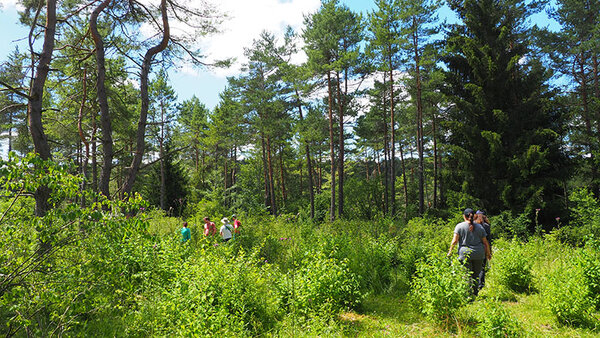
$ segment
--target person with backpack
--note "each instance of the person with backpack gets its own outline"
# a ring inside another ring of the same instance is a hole
[[[220,221],[224,224],[223,225],[220,229],[220,233],[224,242],[228,242],[232,238],[233,228],[229,223],[229,220],[225,217]]]
[[[486,233],[483,227],[478,223],[474,223],[474,211],[470,208],[466,208],[463,213],[463,217],[464,221],[456,225],[452,241],[447,256],[451,256],[454,248],[458,243],[458,248],[459,260],[466,266],[469,271],[469,278],[471,290],[475,297],[478,293],[479,289],[477,281],[482,268],[484,259],[491,260],[491,254],[489,244],[486,238]]]

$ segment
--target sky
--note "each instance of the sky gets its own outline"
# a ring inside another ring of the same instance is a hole
[[[304,15],[316,12],[320,5],[320,0],[207,0],[219,5],[222,11],[228,13],[229,18],[221,27],[222,33],[204,38],[198,41],[203,53],[207,57],[206,61],[233,57],[238,60],[231,68],[214,70],[203,68],[193,68],[182,62],[177,70],[169,71],[170,83],[177,93],[179,102],[188,99],[195,95],[209,108],[213,108],[219,102],[219,95],[227,85],[226,77],[240,74],[240,67],[244,60],[243,51],[245,47],[250,47],[253,39],[257,39],[261,31],[267,30],[281,37],[285,29],[289,25],[297,31],[301,31]],[[0,33],[0,58],[0,62],[6,60],[6,56],[19,44],[24,51],[25,47],[23,38],[27,37],[28,30],[19,24],[15,4],[17,0],[0,0]],[[373,8],[373,2],[369,0],[340,0],[352,10],[365,13]],[[452,13],[448,10],[444,10],[440,16],[452,19]],[[547,19],[539,18],[540,23],[547,23]],[[148,2],[158,2],[158,0],[144,0]]]

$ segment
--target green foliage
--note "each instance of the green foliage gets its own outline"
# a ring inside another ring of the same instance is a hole
[[[595,304],[597,310],[600,310],[600,240],[592,238],[587,241],[585,249],[582,252],[581,258],[577,262],[583,274],[584,278],[582,282],[588,287],[588,296]]]
[[[493,301],[484,303],[482,310],[477,313],[480,321],[477,327],[479,334],[483,337],[497,338],[504,337],[518,337],[522,336],[522,329],[518,321],[510,315],[510,314],[500,303]]]
[[[508,211],[504,211],[498,215],[491,218],[490,220],[493,224],[492,228],[492,238],[511,238],[524,240],[528,238],[530,234],[529,229],[531,225],[531,219],[524,213],[520,214],[516,217],[514,217],[512,212]]]
[[[600,238],[600,203],[587,188],[582,188],[577,190],[570,195],[570,204],[571,220],[568,226],[561,228],[558,235],[562,240],[575,245],[582,245],[588,237]]]
[[[359,288],[359,277],[351,272],[348,266],[348,260],[339,260],[332,258],[328,258],[323,254],[308,252],[297,270],[288,272],[278,285],[283,298],[283,302],[289,311],[298,311],[305,314],[316,311],[322,315],[329,316],[338,313],[341,309],[357,307],[362,298]]]
[[[570,257],[569,262],[566,257],[563,260],[559,261],[552,271],[549,271],[543,280],[541,293],[543,297],[544,302],[560,324],[574,326],[593,326],[593,311],[594,307],[593,300],[590,296],[590,291],[582,267],[575,264],[571,261],[574,257]]]
[[[498,242],[495,246],[493,258],[491,262],[492,266],[489,273],[490,279],[494,279],[498,285],[505,287],[509,290],[516,292],[527,292],[531,290],[533,281],[531,257],[526,254],[526,250],[524,246],[518,242],[514,241],[507,245],[507,242]]]
[[[417,266],[416,275],[412,282],[412,293],[419,305],[421,310],[427,317],[436,321],[448,323],[456,316],[458,310],[467,303],[469,296],[469,289],[466,268],[456,260],[441,258],[440,253],[428,255],[427,259],[420,262]]]

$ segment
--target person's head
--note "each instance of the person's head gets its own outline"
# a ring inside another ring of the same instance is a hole
[[[490,223],[485,211],[483,210],[478,210],[475,215],[475,221],[478,223],[483,224],[485,223],[490,224]]]
[[[221,222],[224,224],[228,224],[229,222],[228,218],[224,217],[226,218],[221,219]]]
[[[469,231],[473,231],[474,226],[473,223],[475,213],[472,208],[468,208],[464,210],[463,215],[464,219],[469,223]]]
[[[231,217],[232,220],[236,220],[236,216],[234,213]]]
[[[210,221],[209,217],[204,217],[204,221],[205,223],[209,223]]]
[[[182,225],[184,226],[182,227],[187,227],[188,225],[188,223],[184,221]]]

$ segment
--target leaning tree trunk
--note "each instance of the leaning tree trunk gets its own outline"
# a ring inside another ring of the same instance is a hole
[[[90,17],[90,30],[94,42],[96,54],[97,74],[96,86],[100,112],[100,117],[102,129],[101,141],[103,150],[103,164],[100,177],[99,190],[105,197],[110,198],[109,185],[112,167],[113,153],[112,129],[105,83],[106,70],[105,65],[105,53],[103,41],[98,31],[97,24],[98,17],[103,10],[106,9],[112,0],[104,0],[99,6],[95,8]]]
[[[28,101],[29,130],[34,144],[34,149],[41,159],[46,160],[52,159],[47,137],[43,129],[42,118],[42,112],[43,96],[45,84],[50,68],[55,42],[56,25],[57,21],[56,14],[56,0],[47,0],[46,4],[47,12],[43,45],[31,84]],[[50,196],[50,189],[46,186],[42,186],[36,190],[34,197],[36,202],[35,213],[36,216],[44,216],[48,211],[50,206],[48,200]],[[33,24],[35,26],[41,7],[40,7]],[[33,25],[30,33],[30,42],[33,32]],[[33,50],[33,45],[29,47]]]
[[[124,195],[130,194],[142,161],[145,148],[145,134],[148,111],[149,107],[148,86],[148,79],[152,61],[155,55],[164,50],[167,46],[170,37],[170,33],[167,13],[166,0],[161,0],[161,10],[163,26],[163,34],[161,42],[147,51],[144,57],[141,69],[140,82],[141,109],[138,124],[136,139],[136,147],[134,156],[130,168],[129,173],[122,189]]]

